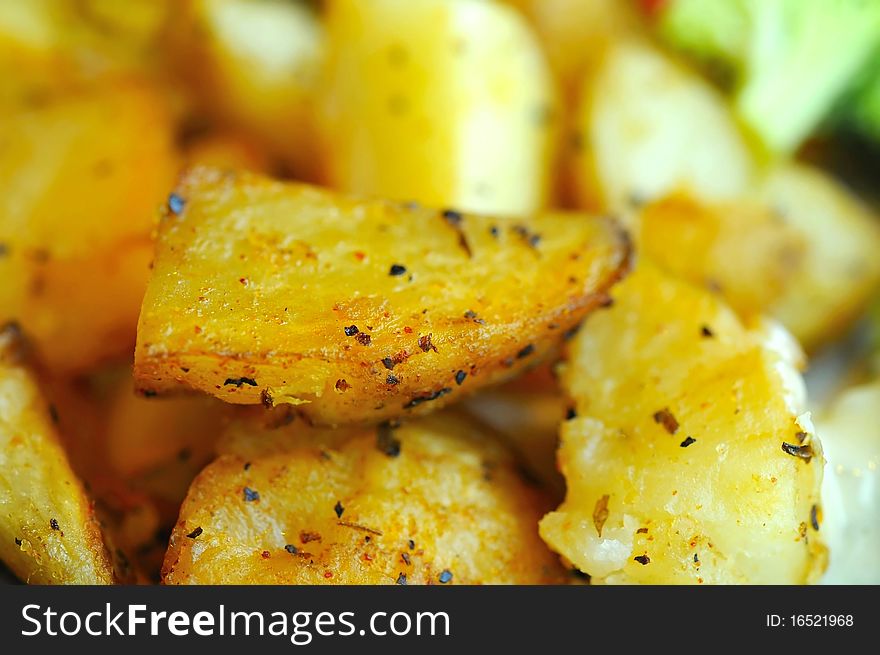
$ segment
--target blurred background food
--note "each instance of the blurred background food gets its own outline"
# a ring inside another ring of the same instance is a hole
[[[77,475],[65,516],[81,518],[91,505],[96,521],[71,548],[68,558],[85,557],[96,580],[156,581],[179,510],[194,477],[217,455],[216,441],[243,413],[212,399],[136,397],[131,368],[141,304],[152,266],[158,217],[181,200],[169,194],[183,171],[199,164],[312,183],[339,191],[513,218],[556,208],[616,216],[629,230],[639,258],[731,308],[733,319],[750,328],[769,315],[787,329],[807,354],[809,402],[827,458],[821,503],[812,521],[831,551],[825,582],[880,583],[880,573],[866,555],[880,549],[880,440],[876,375],[880,367],[880,222],[880,2],[858,0],[5,0],[0,8],[0,323],[18,326],[33,354],[24,362],[0,366],[0,438],[3,470],[13,465],[11,446],[27,415],[45,479]],[[548,509],[565,499],[566,486],[556,462],[560,425],[582,399],[558,379],[565,348],[525,376],[467,399],[459,408],[489,425],[475,428],[505,452],[504,469],[518,479],[503,485],[497,503],[531,480]],[[32,567],[41,552],[57,552],[57,533],[38,512],[28,539],[3,533],[2,559],[23,579],[76,581],[64,568]],[[444,417],[425,447],[451,448],[444,434],[462,418]],[[600,470],[595,459],[584,458],[578,476]],[[96,524],[101,525],[105,548],[92,549]],[[634,376],[662,360],[636,362]],[[789,578],[807,579],[808,562]]]

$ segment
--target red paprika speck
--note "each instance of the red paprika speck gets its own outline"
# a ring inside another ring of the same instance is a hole
[[[363,261],[365,257],[364,253],[359,251],[355,251],[357,252],[354,252],[354,257],[359,261]]]
[[[270,552],[265,550],[263,552],[262,550],[261,557],[264,559],[269,559],[270,557]]]
[[[405,328],[404,326],[404,333],[409,334],[411,334],[413,331],[411,327],[406,326]]]
[[[333,575],[331,571],[326,571],[324,574],[324,578],[327,579],[329,579],[333,577]]]

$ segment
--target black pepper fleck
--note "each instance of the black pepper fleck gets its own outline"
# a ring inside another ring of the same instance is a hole
[[[239,388],[243,385],[246,385],[254,387],[258,386],[256,381],[252,378],[244,377],[238,378],[227,378],[224,382],[224,386],[234,385]]]
[[[334,511],[336,514],[337,518],[341,518],[341,517],[344,512],[344,508],[340,501],[337,501],[337,502],[334,507]]]
[[[453,574],[447,569],[442,571],[438,577],[438,579],[441,584],[445,584],[449,582],[453,579]]]
[[[252,502],[260,500],[260,494],[256,491],[245,486],[243,492],[245,502]]]
[[[636,561],[643,565],[646,565],[650,563],[650,558],[646,555],[640,555],[642,556],[637,556],[633,558],[635,562]]]
[[[456,372],[455,376],[455,380],[456,384],[460,386],[464,381],[466,379],[467,375],[463,370],[460,370]]]
[[[516,359],[521,359],[526,357],[532,354],[535,350],[534,344],[529,344],[516,353]]]
[[[714,337],[714,333],[708,326],[704,325],[701,328],[701,336],[705,338],[710,338]]]
[[[813,452],[811,447],[809,444],[800,446],[788,443],[789,442],[783,442],[781,447],[785,453],[802,459],[806,462],[809,462],[813,456]]]
[[[696,439],[692,438],[691,436],[687,436],[680,444],[680,447],[685,448],[691,445],[696,442]]]
[[[455,210],[451,209],[447,209],[442,212],[443,218],[448,222],[453,225],[458,225],[463,221],[463,217],[461,213]]]
[[[287,544],[284,548],[288,553],[293,554],[297,554],[298,550],[296,546],[291,544]]]
[[[396,582],[396,584],[401,585],[407,585],[407,577],[405,573],[401,572],[398,576]]]
[[[203,529],[201,527],[197,527],[191,532],[186,535],[189,539],[194,539],[198,537],[203,533]]]
[[[815,531],[819,531],[820,528],[819,523],[819,510],[818,506],[814,504],[811,508],[810,515],[810,519],[812,527]]]
[[[394,264],[390,267],[389,274],[391,276],[399,276],[403,275],[407,272],[407,268],[405,266],[398,264]]]
[[[359,333],[359,330],[356,325],[351,325],[344,328],[344,332],[346,336],[351,337]]]
[[[51,518],[49,524],[50,522],[50,525],[51,529],[56,531],[60,530],[59,525],[57,519],[53,518]]]
[[[577,417],[577,413],[575,409],[576,408],[571,407],[567,409],[566,414],[565,416],[566,420],[571,420]]]
[[[392,374],[388,374],[386,378],[386,383],[393,386],[399,384],[400,380],[394,375]]]

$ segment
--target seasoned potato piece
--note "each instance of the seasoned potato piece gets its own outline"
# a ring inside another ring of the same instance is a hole
[[[465,408],[497,432],[516,455],[524,471],[538,482],[559,502],[564,495],[565,484],[556,464],[559,426],[570,412],[572,404],[559,387],[548,366],[543,366],[497,388],[487,389],[464,402]]]
[[[510,7],[481,0],[332,0],[328,12],[328,58],[319,116],[328,184],[340,190],[422,202],[434,206],[452,206],[475,212],[525,215],[543,207],[547,200],[557,120],[555,91],[541,49],[524,20]]]
[[[444,413],[392,428],[351,430],[345,433],[311,430],[300,421],[274,431],[240,425],[238,442],[246,449],[239,453],[234,439],[225,454],[205,469],[195,481],[182,508],[163,567],[164,584],[536,584],[562,581],[560,565],[538,537],[536,525],[544,502],[518,478],[509,456],[479,425],[457,415]]]
[[[574,120],[573,187],[579,206],[591,209],[622,208],[630,202],[650,200],[675,191],[691,192],[698,198],[713,199],[737,197],[749,188],[753,180],[755,166],[742,136],[722,97],[696,73],[687,70],[658,50],[644,43],[623,39],[607,50],[601,62],[584,78],[579,109]]]
[[[313,106],[323,53],[323,31],[316,15],[304,2],[284,0],[193,0],[185,5],[170,31],[172,47],[186,83],[186,92],[194,93],[198,109],[222,124],[247,131],[275,155],[284,159],[300,177],[314,178],[316,174],[313,116]]]
[[[620,39],[641,33],[644,29],[630,2],[618,0],[505,0],[509,4],[518,7],[529,19],[539,37],[557,78],[568,95],[574,95],[583,74],[595,64],[606,47]]]
[[[696,284],[706,284],[721,291],[728,302],[744,316],[767,313],[779,319],[810,351],[829,340],[851,325],[854,319],[862,313],[880,282],[880,262],[874,254],[880,250],[880,225],[875,217],[829,177],[806,166],[790,164],[773,169],[755,195],[737,201],[701,202],[679,193],[647,206],[639,214],[635,230],[641,251],[662,267]]]
[[[152,252],[150,236],[158,206],[165,198],[176,171],[170,120],[160,99],[148,88],[133,81],[118,81],[101,87],[43,99],[38,105],[23,107],[0,120],[0,187],[7,190],[0,199],[0,270],[4,280],[0,294],[0,321],[16,320],[26,329],[53,372],[76,371],[131,348]]]
[[[596,583],[802,583],[814,580],[822,571],[826,554],[810,517],[817,514],[823,462],[820,444],[804,411],[805,393],[802,380],[793,366],[799,354],[795,341],[780,327],[766,323],[749,330],[717,297],[665,274],[641,260],[632,275],[620,286],[612,308],[592,315],[576,339],[562,383],[577,403],[577,415],[562,427],[559,460],[568,488],[565,503],[541,521],[541,536]]]
[[[782,321],[809,350],[839,335],[865,310],[880,283],[880,225],[875,215],[862,205],[838,183],[817,169],[797,164],[790,164],[773,169],[762,186],[761,196],[796,229],[804,234],[806,243],[805,261],[783,295],[769,308],[769,313]]]
[[[0,69],[4,76],[4,82],[34,81],[33,77],[47,76],[63,85],[71,78],[94,78],[109,73],[155,71],[158,66],[157,46],[174,0],[128,0],[124,3],[117,0],[11,0],[0,3]],[[8,88],[0,87],[0,99]]]
[[[674,194],[659,201],[646,205],[638,214],[637,241],[640,251],[661,267],[697,285],[703,285],[721,292],[727,302],[743,316],[748,317],[765,312],[783,296],[804,291],[797,281],[800,269],[806,264],[807,236],[788,220],[763,202],[746,200],[715,202],[702,202],[684,194]]]
[[[251,174],[229,174],[198,168],[186,176],[172,198],[159,230],[156,259],[139,323],[135,370],[138,387],[149,394],[191,387],[236,404],[293,404],[312,421],[324,424],[376,422],[405,414],[422,414],[488,384],[511,377],[537,361],[606,296],[606,290],[625,272],[629,257],[627,235],[610,219],[554,214],[514,222],[380,201],[338,196],[314,187],[276,182]]]
[[[208,397],[144,398],[134,394],[130,366],[116,366],[99,369],[88,376],[72,380],[52,380],[45,393],[52,403],[52,412],[75,471],[87,484],[106,535],[113,538],[116,558],[124,568],[133,569],[145,579],[157,579],[171,529],[175,523],[180,506],[193,479],[215,457],[214,444],[232,407]]]
[[[830,549],[830,565],[822,582],[832,584],[880,584],[880,562],[877,557],[880,547],[880,381],[848,389],[817,417],[816,424],[821,433],[828,461],[823,482],[823,512],[816,515],[816,525],[820,524]]]
[[[0,333],[0,559],[25,582],[40,584],[113,584],[114,573],[91,505],[80,482],[73,473],[59,441],[50,416],[49,405],[41,395],[32,376],[22,363],[22,345],[17,327],[7,325]]]

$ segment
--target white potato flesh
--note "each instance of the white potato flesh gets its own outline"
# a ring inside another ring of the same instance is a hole
[[[632,201],[647,201],[675,191],[687,192],[704,199],[732,198],[744,193],[752,183],[755,166],[746,143],[721,95],[696,73],[686,69],[660,51],[643,42],[623,39],[607,50],[603,59],[584,79],[580,106],[576,114],[572,181],[579,204],[590,209],[622,208]]]
[[[824,412],[817,418],[816,424],[822,434],[827,462],[822,491],[824,501],[821,527],[830,549],[830,563],[822,582],[828,584],[880,584],[880,493],[880,381],[847,390]]]

